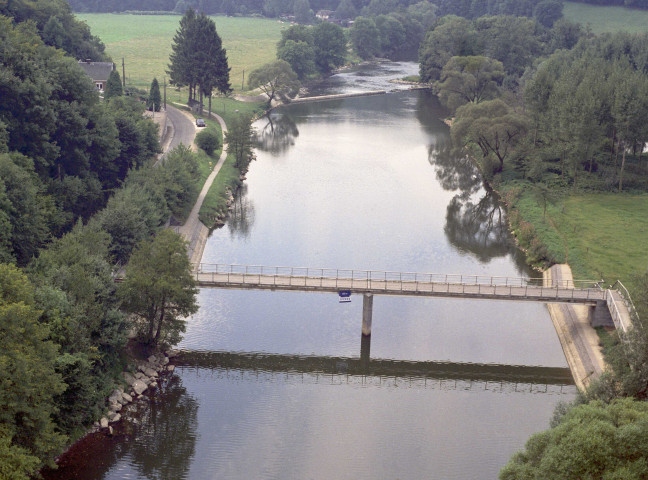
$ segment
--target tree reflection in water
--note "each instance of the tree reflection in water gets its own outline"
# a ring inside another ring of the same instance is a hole
[[[256,129],[256,148],[277,155],[285,151],[295,143],[295,138],[299,136],[299,131],[295,122],[291,115],[284,110],[280,112],[271,112],[263,118],[266,122],[262,127]]]
[[[228,216],[227,225],[229,229],[231,238],[245,238],[249,237],[251,228],[255,219],[255,210],[254,205],[251,200],[247,197],[247,186],[244,182],[237,190],[234,195],[233,203]]]
[[[462,252],[469,252],[482,262],[487,262],[496,257],[502,257],[514,252],[514,247],[510,239],[504,210],[496,193],[483,184],[477,170],[467,157],[458,153],[448,140],[429,147],[429,161],[435,167],[438,180],[445,190],[460,192],[452,198],[447,207],[445,233],[450,243]]]
[[[135,441],[127,444],[126,453],[131,456],[133,463],[139,471],[140,476],[150,479],[169,479],[186,478],[191,463],[194,456],[198,422],[197,420],[198,404],[197,400],[188,394],[178,375],[172,375],[167,382],[163,384],[151,399],[151,403],[143,410]]]

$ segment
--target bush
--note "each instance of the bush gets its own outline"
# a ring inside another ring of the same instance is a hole
[[[210,157],[214,152],[215,150],[219,148],[220,144],[218,135],[215,130],[210,129],[206,129],[198,133],[195,140],[198,147],[205,151]]]

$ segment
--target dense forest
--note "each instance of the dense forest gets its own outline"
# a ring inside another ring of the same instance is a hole
[[[176,149],[156,168],[150,167],[160,149],[157,125],[143,116],[145,106],[139,99],[114,93],[101,99],[93,83],[78,64],[77,57],[105,60],[103,45],[92,35],[86,25],[75,20],[66,2],[13,2],[0,4],[0,201],[0,409],[0,478],[22,479],[48,463],[105,411],[107,396],[124,365],[123,352],[132,323],[120,307],[113,274],[164,225],[172,214],[181,215],[197,196],[198,165],[189,149]]]

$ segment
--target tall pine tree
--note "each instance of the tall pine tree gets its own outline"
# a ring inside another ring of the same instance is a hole
[[[188,9],[180,22],[180,26],[174,38],[167,72],[170,76],[170,82],[177,86],[189,86],[189,103],[196,100],[196,92],[200,93],[201,105],[202,110],[202,99],[205,94],[210,98],[214,88],[223,93],[231,91],[229,80],[229,68],[225,49],[222,48],[222,41],[216,30],[215,23],[204,14],[197,15],[193,9]]]
[[[151,84],[147,106],[148,109],[155,112],[160,111],[161,101],[161,96],[160,91],[159,84],[156,78],[154,78]]]

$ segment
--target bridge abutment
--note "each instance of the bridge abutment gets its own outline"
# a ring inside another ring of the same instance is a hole
[[[365,293],[363,296],[363,304],[362,327],[362,336],[370,336],[371,334],[372,321],[373,301],[373,294],[369,293]]]
[[[610,311],[606,301],[597,301],[596,305],[589,307],[589,322],[592,327],[615,327],[614,322],[610,313]]]

